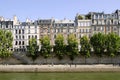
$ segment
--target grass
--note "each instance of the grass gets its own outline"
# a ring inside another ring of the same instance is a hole
[[[115,73],[111,72],[107,73],[108,72],[93,72],[95,73],[91,72],[92,73],[88,72],[89,73],[85,72],[86,73],[82,72],[84,73],[0,73],[0,80],[120,80],[120,72],[113,72]]]

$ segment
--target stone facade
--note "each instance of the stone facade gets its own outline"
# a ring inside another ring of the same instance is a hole
[[[28,42],[30,38],[36,38],[37,40],[38,45],[40,46],[39,39],[43,37],[44,35],[48,35],[49,36],[51,41],[51,45],[55,45],[54,40],[55,42],[56,35],[60,33],[64,35],[66,45],[67,43],[67,38],[70,33],[74,33],[76,37],[78,40],[79,41],[81,37],[86,35],[89,39],[94,33],[102,32],[101,33],[107,34],[113,32],[119,35],[120,37],[120,10],[116,10],[115,12],[110,14],[106,14],[103,12],[89,12],[89,13],[84,15],[80,14],[78,14],[75,16],[75,20],[67,20],[69,19],[58,20],[53,18],[49,19],[39,19],[35,21],[32,21],[28,19],[27,18],[26,22],[20,22],[15,15],[13,18],[13,20],[6,20],[2,17],[0,17],[0,29],[8,30],[12,32],[13,34],[13,39],[14,37],[13,44],[13,50],[16,51],[26,51],[26,46],[28,46]]]

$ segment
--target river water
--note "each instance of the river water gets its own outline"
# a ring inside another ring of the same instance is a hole
[[[102,72],[104,73],[100,72],[93,72],[95,73],[91,72],[87,72],[89,73],[85,72],[85,73],[83,72],[81,73],[0,73],[0,80],[120,80],[120,72],[113,72],[115,73],[111,72]]]

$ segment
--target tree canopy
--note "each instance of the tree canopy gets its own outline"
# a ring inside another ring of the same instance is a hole
[[[105,43],[106,41],[106,36],[105,35],[101,33],[96,33],[98,34],[94,34],[90,39],[90,42],[93,48],[95,54],[99,56],[103,56],[101,55],[103,54],[106,47]]]
[[[82,20],[83,18],[80,14],[78,17],[78,20]]]
[[[11,53],[13,39],[12,34],[10,31],[2,30],[0,28],[0,56],[1,58],[5,58],[10,56],[12,52]]]
[[[45,58],[48,58],[50,56],[51,50],[52,48],[50,44],[50,40],[49,36],[45,35],[47,36],[43,36],[40,40],[41,44],[41,52],[40,50],[41,55]]]
[[[78,56],[78,41],[74,34],[70,34],[68,37],[68,42],[67,49],[67,53],[71,60],[74,60],[74,58],[77,54]]]
[[[90,57],[91,47],[89,40],[87,37],[88,36],[84,36],[80,39],[80,43],[81,47],[80,52],[86,57]]]
[[[62,59],[65,54],[65,47],[66,47],[64,42],[64,38],[62,34],[58,34],[55,40],[54,52],[60,60],[61,59]]]
[[[38,52],[39,46],[37,44],[37,40],[35,38],[31,38],[30,40],[29,38],[29,45],[27,47],[27,51],[28,53],[32,58],[34,61],[38,56]]]
[[[114,33],[109,33],[106,38],[106,49],[108,53],[109,56],[115,56],[115,54],[119,51],[120,45],[120,37]]]

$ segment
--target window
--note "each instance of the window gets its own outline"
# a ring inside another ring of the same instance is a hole
[[[107,31],[110,31],[110,27],[107,27]]]
[[[60,29],[58,29],[58,34],[60,31]]]
[[[30,39],[30,35],[29,34],[28,39]]]
[[[85,32],[83,28],[83,34]]]
[[[37,29],[35,29],[35,33],[37,33]]]
[[[61,32],[63,32],[63,28],[61,28]]]
[[[68,27],[68,33],[70,31]]]
[[[79,38],[81,38],[81,35],[79,35]]]
[[[22,39],[24,39],[24,36],[22,36]]]
[[[83,31],[83,29],[81,29],[81,34]]]
[[[21,45],[21,41],[19,41],[19,45]]]
[[[86,29],[86,32],[89,33],[89,29]]]
[[[54,35],[54,40],[56,37],[56,35]]]
[[[37,28],[37,26],[34,27]]]
[[[17,30],[15,30],[16,32],[15,33],[17,34]]]
[[[114,31],[118,30],[116,29],[118,28],[114,27]]]
[[[18,42],[16,40],[15,45],[18,45]]]
[[[89,35],[89,39],[91,37],[90,33]]]
[[[29,28],[28,33],[30,33],[30,29]]]
[[[8,28],[8,25],[6,25],[6,28]]]
[[[37,39],[37,35],[35,35],[35,39]]]
[[[24,45],[24,41],[22,41],[22,45]]]
[[[21,30],[19,30],[19,34],[21,34]]]
[[[80,28],[80,32],[81,34],[81,30]]]
[[[61,26],[61,24],[58,25]]]
[[[24,30],[22,28],[22,34],[24,34]]]
[[[94,26],[94,31],[96,31],[96,26]]]
[[[16,39],[18,39],[18,36],[16,36]]]
[[[74,26],[74,24],[71,24],[71,26]]]
[[[76,28],[75,27],[74,32],[76,32]]]
[[[21,36],[19,36],[19,39],[21,39]]]
[[[54,29],[54,33],[56,33],[56,29]]]

